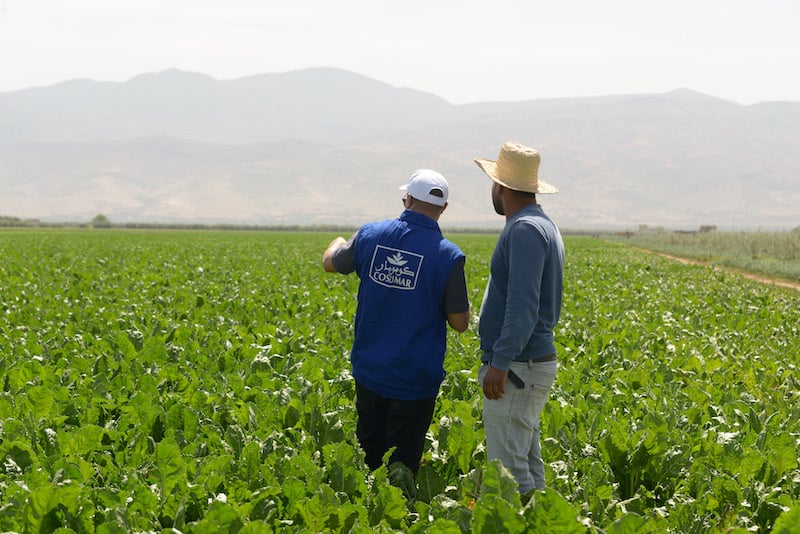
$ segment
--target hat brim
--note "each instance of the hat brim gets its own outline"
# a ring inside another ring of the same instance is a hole
[[[497,169],[497,161],[480,158],[475,158],[474,161],[484,172],[487,176],[495,182],[509,189],[530,193],[543,194],[551,194],[558,193],[559,189],[555,186],[539,178],[538,177],[536,187],[530,188],[517,185],[512,185],[505,180],[498,176]]]

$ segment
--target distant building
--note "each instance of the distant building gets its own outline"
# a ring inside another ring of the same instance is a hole
[[[663,233],[665,229],[661,226],[654,226],[647,224],[642,223],[638,225],[637,233],[641,234],[644,233],[651,233],[649,234],[658,233]]]

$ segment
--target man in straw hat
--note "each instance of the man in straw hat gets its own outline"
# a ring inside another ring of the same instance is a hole
[[[499,459],[518,481],[520,493],[527,499],[533,490],[545,488],[545,480],[539,435],[540,417],[556,375],[558,365],[553,331],[560,314],[565,253],[562,238],[557,227],[537,203],[535,195],[556,193],[559,189],[538,178],[540,155],[535,149],[509,142],[502,147],[497,160],[475,158],[475,163],[493,180],[491,196],[495,211],[507,219],[492,256],[489,279],[480,312],[479,329],[482,364],[479,375],[484,394],[483,412],[488,460]]]
[[[324,271],[346,274],[355,271],[360,279],[355,325],[355,335],[350,357],[356,386],[357,436],[366,456],[366,462],[372,470],[382,465],[383,457],[392,447],[396,448],[389,460],[390,465],[400,462],[417,474],[439,387],[445,375],[443,364],[446,348],[446,324],[461,333],[469,326],[469,304],[464,273],[465,255],[457,246],[443,237],[437,221],[447,206],[448,182],[437,171],[422,169],[413,173],[408,183],[399,188],[406,192],[403,200],[404,210],[398,218],[363,225],[347,242],[341,236],[333,240],[323,254]]]

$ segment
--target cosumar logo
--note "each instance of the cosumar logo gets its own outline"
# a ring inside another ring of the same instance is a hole
[[[375,249],[370,267],[370,278],[375,282],[386,287],[408,290],[413,290],[416,285],[419,271],[424,257],[415,253],[378,245]]]

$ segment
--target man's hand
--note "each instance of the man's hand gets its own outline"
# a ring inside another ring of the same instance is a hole
[[[489,367],[484,377],[483,384],[483,392],[487,399],[492,400],[498,400],[505,394],[505,385],[508,372],[500,370],[489,365]]]
[[[336,270],[331,259],[334,252],[339,248],[348,242],[341,236],[332,240],[326,249],[323,254],[323,269],[327,272],[336,272]]]

